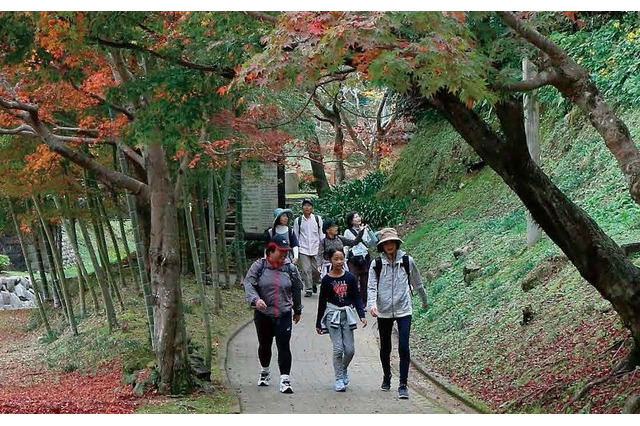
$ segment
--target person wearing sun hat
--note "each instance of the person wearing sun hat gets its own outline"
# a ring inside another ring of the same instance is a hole
[[[302,311],[301,293],[303,285],[297,269],[291,262],[287,255],[291,248],[286,238],[279,234],[275,234],[268,242],[265,251],[265,257],[257,260],[250,267],[243,281],[246,300],[254,310],[254,322],[258,339],[258,356],[261,368],[258,386],[268,386],[270,378],[270,365],[272,354],[272,344],[275,337],[278,354],[278,365],[280,373],[280,393],[293,393],[290,380],[290,374],[292,359],[290,344],[292,328],[292,323],[298,324]]]
[[[419,271],[412,257],[400,250],[400,246],[403,242],[398,236],[397,231],[393,228],[384,228],[379,231],[377,249],[380,254],[380,259],[372,262],[369,269],[367,306],[371,315],[377,318],[380,341],[380,359],[383,371],[381,390],[388,392],[391,388],[391,379],[390,356],[392,348],[392,329],[395,321],[398,329],[399,376],[398,398],[403,399],[409,399],[408,382],[408,375],[410,360],[409,338],[412,318],[412,302],[410,286],[417,291],[421,299],[423,310],[428,307],[426,294]],[[376,264],[380,267],[376,271]]]

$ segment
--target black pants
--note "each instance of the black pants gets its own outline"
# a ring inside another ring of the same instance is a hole
[[[352,258],[347,262],[349,270],[356,278],[357,280],[363,305],[366,307],[367,301],[367,295],[368,275],[370,263],[370,258],[368,254],[366,257],[362,256],[359,256],[355,258]]]
[[[380,358],[384,375],[391,377],[390,360],[390,356],[392,348],[392,330],[394,321],[396,321],[398,326],[399,342],[398,350],[399,356],[399,370],[400,376],[398,381],[402,384],[407,384],[410,359],[409,337],[411,327],[412,315],[396,318],[378,318],[378,325],[380,340]]]
[[[272,344],[275,337],[278,354],[278,363],[280,374],[290,374],[292,359],[290,348],[290,344],[292,325],[292,312],[285,313],[276,318],[264,314],[256,310],[254,314],[254,323],[256,328],[258,339],[258,354],[261,367],[269,367],[272,355]]]

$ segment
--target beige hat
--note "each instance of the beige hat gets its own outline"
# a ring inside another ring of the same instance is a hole
[[[403,242],[398,236],[397,231],[393,228],[383,228],[378,232],[378,236],[379,240],[377,244],[378,249],[380,249],[381,244],[387,241],[398,241],[399,243],[403,243]]]

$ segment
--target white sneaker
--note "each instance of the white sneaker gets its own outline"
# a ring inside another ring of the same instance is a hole
[[[335,383],[334,384],[334,391],[339,392],[344,392],[346,389],[346,387],[343,381],[343,379],[336,379]]]
[[[258,386],[269,386],[269,382],[271,377],[270,374],[270,372],[268,371],[263,370],[262,372],[261,370],[260,377],[258,382]]]
[[[289,375],[281,375],[280,386],[280,392],[283,393],[289,394],[293,393],[290,382],[290,378]]]

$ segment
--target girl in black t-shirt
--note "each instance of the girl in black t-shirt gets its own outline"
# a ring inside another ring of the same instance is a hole
[[[318,303],[318,310],[316,324],[316,330],[318,334],[329,333],[333,347],[333,362],[335,377],[334,390],[338,392],[345,391],[350,380],[347,369],[355,353],[353,330],[357,328],[358,316],[363,327],[365,327],[367,323],[363,306],[355,276],[344,270],[345,259],[343,251],[333,248],[327,253],[332,266],[328,273],[322,279]],[[354,306],[357,312],[357,318],[354,312]]]

